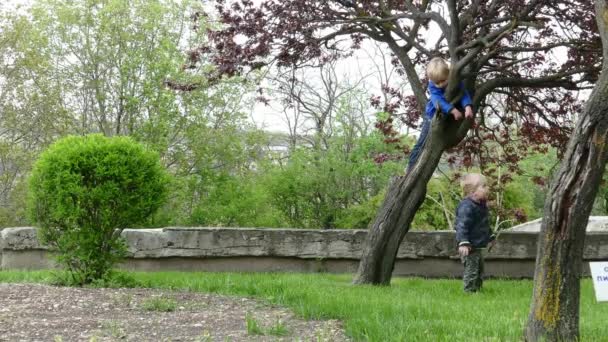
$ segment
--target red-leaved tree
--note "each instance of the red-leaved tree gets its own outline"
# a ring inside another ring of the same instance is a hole
[[[398,247],[425,195],[426,186],[444,150],[460,146],[465,161],[473,160],[472,156],[490,158],[480,152],[484,143],[492,142],[508,147],[496,162],[516,162],[521,148],[546,148],[547,144],[563,148],[571,128],[573,115],[580,111],[580,105],[572,91],[587,88],[597,79],[600,62],[600,42],[593,14],[593,5],[589,0],[561,1],[535,0],[409,1],[313,0],[291,1],[266,0],[255,2],[249,0],[229,1],[216,0],[215,13],[196,13],[195,19],[205,17],[221,19],[217,29],[209,31],[208,43],[190,51],[190,66],[203,59],[213,62],[216,68],[205,75],[211,83],[225,76],[241,74],[273,64],[279,67],[295,67],[312,63],[324,63],[333,59],[348,56],[368,38],[384,43],[392,52],[412,90],[412,94],[393,94],[401,100],[385,104],[388,112],[405,114],[405,122],[415,125],[426,104],[423,67],[432,56],[443,56],[450,61],[452,70],[447,91],[448,99],[457,98],[457,82],[461,80],[472,94],[477,116],[475,120],[456,121],[436,118],[432,131],[417,165],[407,177],[399,177],[392,184],[371,228],[355,283],[389,284]],[[437,39],[428,33],[434,29],[440,32]]]
[[[455,121],[436,114],[427,141],[415,167],[405,176],[395,177],[370,229],[354,283],[389,284],[398,248],[425,196],[426,187],[444,151],[460,150],[462,163],[489,162],[515,164],[523,150],[537,149],[541,151],[551,144],[563,152],[576,115],[582,111],[575,92],[592,86],[597,80],[602,59],[600,38],[595,20],[593,3],[589,0],[398,0],[288,0],[232,1],[216,0],[214,13],[195,13],[194,20],[204,17],[220,19],[216,29],[209,31],[208,43],[190,51],[190,67],[195,68],[199,60],[211,61],[216,69],[205,74],[207,81],[214,82],[225,76],[231,76],[270,66],[295,68],[313,63],[322,63],[348,56],[366,40],[374,40],[389,48],[411,89],[410,94],[400,94],[387,84],[382,88],[395,100],[384,104],[384,110],[392,114],[388,121],[377,126],[391,137],[391,121],[398,116],[405,123],[415,127],[427,101],[423,69],[427,61],[434,56],[442,56],[451,62],[451,70],[446,95],[449,101],[459,98],[457,83],[461,80],[472,95],[477,114],[475,120]],[[548,261],[544,264],[550,272],[559,274],[570,267],[577,267],[583,249],[576,247],[561,259],[558,267]],[[550,303],[556,292],[544,291],[534,292],[542,314],[556,308]],[[531,321],[529,339],[551,337],[554,326],[537,329],[542,323]],[[588,182],[570,182],[567,189],[569,196],[587,188]],[[482,152],[487,144],[505,147],[500,157]],[[581,234],[567,235],[581,245]],[[197,85],[172,85],[176,88],[189,89]],[[585,211],[574,223],[582,223]],[[576,149],[565,156],[578,154]],[[562,316],[546,316],[560,320]],[[551,254],[547,260],[558,256]]]

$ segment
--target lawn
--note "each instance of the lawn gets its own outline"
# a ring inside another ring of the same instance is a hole
[[[209,273],[165,272],[151,273],[135,272],[128,273],[139,287],[159,288],[217,293],[260,298],[270,302],[292,308],[296,313],[306,318],[323,319],[335,318],[343,321],[348,335],[355,340],[368,341],[520,341],[524,323],[527,317],[532,288],[531,280],[487,280],[481,293],[469,295],[463,294],[460,280],[444,280],[413,278],[395,278],[390,287],[352,286],[350,275],[271,273]],[[608,303],[596,303],[591,281],[585,278],[582,282],[580,324],[582,341],[606,341],[606,318],[608,314]],[[51,282],[52,277],[49,271],[26,272],[4,271],[0,273],[0,282]]]

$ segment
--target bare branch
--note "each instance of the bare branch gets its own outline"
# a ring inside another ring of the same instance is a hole
[[[412,2],[412,0],[405,0],[404,3],[407,9],[411,12],[411,17],[408,19],[430,19],[436,22],[439,26],[445,36],[447,37],[451,36],[451,29],[449,24],[445,20],[439,13],[433,11],[429,12],[421,12]]]
[[[408,80],[416,98],[420,112],[424,112],[427,99],[426,95],[425,90],[419,78],[414,65],[408,54],[406,50],[401,47],[391,38],[387,42],[390,48],[400,61],[406,73]]]
[[[519,59],[516,59],[508,63],[506,63],[502,65],[490,65],[491,67],[495,67],[495,68],[483,70],[476,72],[471,73],[463,74],[464,77],[473,77],[471,76],[486,74],[492,72],[497,72],[504,71],[509,68],[518,64],[529,60],[531,58],[523,58]]]
[[[539,88],[560,88],[572,90],[578,90],[576,82],[566,79],[569,76],[590,72],[592,68],[583,68],[560,72],[547,76],[534,78],[512,77],[503,77],[494,79],[487,81],[479,86],[475,95],[475,97],[484,97],[491,92],[498,88],[505,87],[516,87]]]
[[[450,20],[451,29],[451,33],[448,37],[449,42],[448,46],[450,51],[451,58],[453,63],[458,59],[456,48],[459,44],[461,37],[460,25],[460,21],[458,17],[457,9],[456,0],[448,0],[447,4]]]

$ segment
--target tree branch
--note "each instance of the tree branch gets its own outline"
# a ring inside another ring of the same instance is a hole
[[[476,96],[485,96],[497,88],[504,87],[516,87],[539,88],[562,88],[572,90],[578,90],[576,82],[565,79],[566,77],[591,71],[592,68],[581,68],[562,72],[547,76],[534,78],[512,77],[497,78],[487,81],[479,86],[476,93]]]
[[[405,0],[404,4],[408,10],[414,15],[408,19],[420,18],[421,19],[429,19],[434,21],[437,23],[444,34],[447,37],[451,36],[451,29],[449,24],[445,20],[439,13],[433,11],[429,12],[421,12],[412,2],[412,0]]]
[[[460,25],[460,21],[458,17],[457,9],[456,0],[448,0],[447,4],[450,20],[451,29],[451,33],[448,37],[449,41],[448,46],[450,53],[452,64],[458,60],[458,52],[456,48],[458,48],[461,37]]]
[[[399,46],[392,38],[391,38],[386,41],[390,48],[400,61],[406,73],[408,80],[416,98],[417,104],[418,102],[418,107],[421,112],[424,112],[427,99],[426,95],[425,90],[419,78],[418,74],[412,61],[407,53],[407,50]]]

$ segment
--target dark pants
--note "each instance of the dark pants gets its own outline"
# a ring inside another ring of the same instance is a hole
[[[476,292],[480,290],[482,286],[483,280],[484,266],[484,262],[482,253],[482,249],[472,249],[469,254],[469,255],[462,257],[462,262],[464,263],[463,282],[465,292]]]
[[[423,121],[420,134],[417,141],[414,146],[410,154],[409,160],[407,168],[407,172],[409,172],[415,164],[424,145],[428,134],[431,123],[431,119],[425,117]]]

